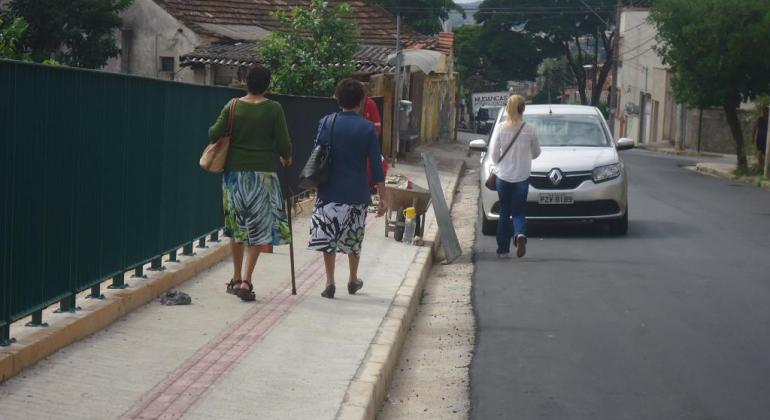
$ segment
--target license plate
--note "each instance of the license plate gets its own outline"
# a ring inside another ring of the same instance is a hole
[[[572,194],[564,193],[540,193],[539,200],[539,204],[544,205],[565,205],[574,203],[574,199]]]

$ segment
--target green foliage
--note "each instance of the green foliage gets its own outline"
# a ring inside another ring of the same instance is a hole
[[[540,54],[523,43],[523,35],[512,32],[497,33],[485,30],[482,26],[465,25],[455,30],[455,64],[463,85],[471,91],[478,91],[490,88],[494,86],[504,86],[508,80],[519,80],[534,79],[538,65],[541,61]],[[510,45],[521,45],[521,48],[511,48]]]
[[[423,34],[436,34],[442,30],[441,22],[449,19],[449,12],[454,10],[461,13],[465,16],[464,9],[451,0],[374,0],[374,2],[382,6],[393,14],[400,12],[404,22]]]
[[[13,59],[13,60],[30,61],[29,53],[24,52],[20,44],[20,41],[28,27],[26,21],[22,18],[17,18],[7,24],[0,18],[0,58]]]
[[[532,102],[536,104],[548,104],[557,102],[557,97],[561,96],[565,88],[575,83],[570,70],[564,58],[551,58],[543,61],[538,72],[538,76],[543,88],[539,93],[532,98]]]
[[[296,7],[289,13],[277,12],[274,16],[285,30],[280,32],[273,32],[268,40],[261,43],[259,50],[263,62],[273,70],[272,90],[278,93],[331,97],[339,80],[350,76],[355,70],[353,55],[359,47],[356,42],[357,26],[351,17],[352,13],[350,7],[345,3],[341,3],[335,7],[330,7],[324,0],[312,0],[309,7]]]
[[[763,111],[769,107],[770,107],[770,94],[759,94],[754,100],[755,104],[755,108],[752,112],[752,117],[757,118],[762,115]]]
[[[602,89],[612,67],[613,28],[617,0],[486,0],[481,4],[475,19],[484,25],[483,36],[485,45],[494,46],[495,50],[490,52],[489,61],[511,73],[534,75],[537,65],[546,58],[564,57],[571,70],[583,103],[598,104]],[[590,98],[582,96],[589,78],[584,66],[597,64],[597,59],[604,55],[606,62],[601,71],[596,73],[593,83],[594,89]]]
[[[20,42],[23,48],[29,52],[32,60],[39,62],[54,60],[70,66],[90,68],[101,68],[109,59],[116,56],[120,53],[115,36],[115,30],[121,27],[122,23],[119,14],[131,4],[132,0],[69,0],[65,2],[58,0],[10,0],[4,14],[12,18],[24,17],[29,26]]]
[[[705,107],[720,106],[725,110],[737,148],[739,170],[744,170],[747,166],[743,139],[736,111],[742,101],[770,91],[770,27],[770,10],[767,0],[657,0],[652,9],[651,20],[656,25],[661,43],[657,51],[674,70],[672,83],[676,99],[693,107]]]
[[[661,44],[658,49],[665,62],[674,68],[673,85],[675,94],[678,100],[694,107],[723,106],[727,98],[739,95],[741,99],[750,99],[761,93],[767,93],[770,82],[770,37],[770,8],[767,0],[658,0],[652,9],[651,18],[657,27]]]

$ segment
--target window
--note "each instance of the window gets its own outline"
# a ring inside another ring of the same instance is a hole
[[[174,73],[175,71],[175,61],[174,57],[160,57],[160,71],[163,72],[170,73]]]

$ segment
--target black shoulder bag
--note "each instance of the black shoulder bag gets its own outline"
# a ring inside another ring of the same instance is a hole
[[[497,181],[497,176],[495,172],[491,172],[488,177],[485,183],[486,188],[492,191],[497,191],[496,183]],[[502,154],[500,158],[500,162],[504,158],[510,149],[511,149],[521,133],[526,123],[523,121],[521,126],[513,138],[510,145],[506,149]]]
[[[300,187],[309,190],[316,189],[321,185],[328,181],[329,172],[329,168],[331,160],[331,151],[335,122],[336,124],[337,113],[335,113],[332,119],[332,121],[328,144],[320,144],[320,139],[321,129],[316,140],[316,144],[312,151],[308,160],[300,174]],[[326,119],[321,127],[326,128]]]

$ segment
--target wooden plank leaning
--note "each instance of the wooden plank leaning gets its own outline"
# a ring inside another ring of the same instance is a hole
[[[446,263],[450,263],[460,256],[462,252],[451,217],[449,208],[446,201],[437,169],[430,154],[424,152],[422,155],[427,179],[435,215],[439,228],[439,233],[443,249],[446,256]]]

